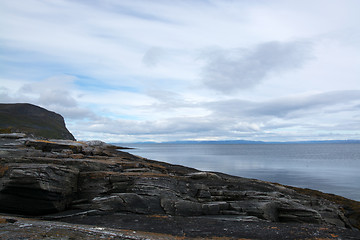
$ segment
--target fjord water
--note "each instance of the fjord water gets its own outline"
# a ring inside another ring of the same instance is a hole
[[[195,168],[201,170],[222,172],[243,177],[252,178],[305,188],[309,188],[339,195],[355,200],[360,200],[360,144],[356,143],[306,144],[149,144],[128,144],[125,146],[135,148],[126,151],[146,158]]]

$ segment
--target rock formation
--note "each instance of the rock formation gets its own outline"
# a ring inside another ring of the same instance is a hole
[[[27,104],[0,104],[0,133],[25,133],[32,136],[39,138],[64,139],[75,140],[74,136],[67,130],[64,120],[62,116],[54,112],[49,111],[43,108],[31,104]]]
[[[220,173],[198,171],[194,169],[150,160],[135,156],[121,151],[117,151],[117,147],[99,141],[87,142],[80,142],[65,140],[39,140],[24,138],[15,139],[6,134],[0,135],[2,144],[0,152],[0,211],[5,212],[29,215],[40,215],[58,212],[71,209],[80,212],[98,214],[129,213],[151,215],[192,216],[206,216],[225,219],[242,219],[248,221],[294,222],[305,223],[328,224],[341,227],[353,228],[359,224],[356,218],[349,218],[349,212],[345,211],[343,206],[320,197],[305,195],[282,185],[257,180],[231,176]]]

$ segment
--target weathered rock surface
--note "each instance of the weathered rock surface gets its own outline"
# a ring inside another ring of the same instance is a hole
[[[77,190],[78,170],[77,168],[48,164],[28,163],[30,164],[12,163],[1,168],[5,171],[0,181],[0,197],[1,209],[6,212],[10,212],[26,214],[42,214],[57,211],[62,211],[70,204],[73,197]]]
[[[123,152],[117,151],[116,147],[99,141],[81,142],[54,140],[47,140],[0,138],[0,212],[28,215],[41,215],[58,212],[56,219],[66,218],[68,222],[75,218],[67,214],[61,215],[62,211],[72,211],[83,220],[96,216],[112,216],[117,213],[150,216],[178,216],[179,218],[196,217],[225,221],[256,222],[264,224],[271,222],[276,223],[302,223],[354,229],[359,226],[359,202],[345,199],[341,204],[331,201],[331,195],[303,194],[296,190],[282,185],[252,179],[230,176],[222,173],[202,172],[195,169],[149,160]]]
[[[277,222],[255,222],[238,220],[235,216],[232,220],[225,221],[220,218],[203,216],[194,217],[148,215],[117,213],[108,215],[78,216],[62,219],[62,221],[74,222],[72,223],[27,219],[11,216],[0,216],[0,239],[87,239],[91,240],[95,239],[144,240],[181,240],[186,239],[201,240],[231,240],[248,239],[281,240],[286,239],[309,240],[338,240],[342,239],[351,240],[360,239],[357,231],[331,226],[332,227],[316,224],[279,223]]]

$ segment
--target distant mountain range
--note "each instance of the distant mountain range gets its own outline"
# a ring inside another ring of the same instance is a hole
[[[311,141],[294,141],[280,142],[272,141],[274,142],[259,141],[239,140],[223,140],[219,141],[179,141],[159,142],[136,142],[136,144],[154,144],[158,143],[167,144],[307,144],[336,143],[360,143],[360,140],[331,140]]]

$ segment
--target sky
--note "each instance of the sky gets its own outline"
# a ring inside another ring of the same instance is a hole
[[[59,113],[64,117],[68,128],[78,140],[97,139],[108,142],[126,142],[194,140],[231,140],[239,139],[263,141],[287,141],[360,139],[360,1],[356,0],[189,0],[121,0],[28,0],[24,1],[0,0],[0,103],[31,103]]]

